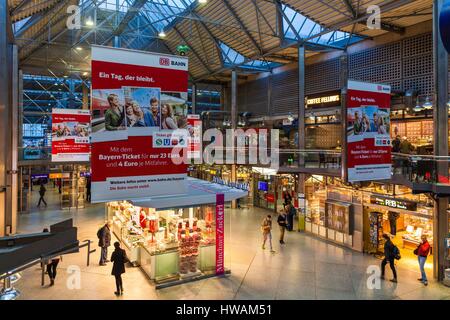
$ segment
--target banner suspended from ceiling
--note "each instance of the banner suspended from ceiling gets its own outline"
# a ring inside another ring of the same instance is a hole
[[[188,123],[187,119],[188,59],[183,57],[97,46],[92,46],[92,71],[91,102],[93,114],[92,126],[92,177],[91,196],[93,202],[140,199],[155,196],[173,194],[181,194],[186,192],[185,181],[187,174],[187,164],[174,165],[171,158],[172,147],[184,147],[179,143],[186,143],[184,139],[174,139],[170,132],[176,129],[187,129]],[[157,146],[154,140],[155,136],[159,136]]]
[[[389,85],[377,84],[354,81],[348,81],[347,100],[347,128],[346,132],[347,138],[347,169],[348,181],[352,182],[378,180],[391,179],[391,153],[390,130],[390,98],[391,88]]]
[[[90,155],[90,149],[91,115],[89,110],[73,109],[66,109],[54,108],[52,111],[52,162],[78,162],[89,161]]]

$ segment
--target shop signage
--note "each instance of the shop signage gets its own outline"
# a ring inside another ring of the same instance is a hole
[[[66,162],[89,161],[90,155],[90,147],[91,121],[90,110],[74,109],[66,109],[54,108],[52,111],[52,161],[57,162]]]
[[[92,63],[91,103],[94,116],[92,120],[93,125],[91,166],[92,178],[92,202],[102,202],[127,199],[132,200],[164,195],[186,194],[187,163],[175,164],[172,158],[173,147],[187,147],[188,143],[185,137],[171,134],[176,127],[183,129],[188,127],[187,119],[188,59],[183,57],[92,45]]]
[[[225,270],[224,261],[224,244],[225,246],[224,231],[225,231],[224,224],[225,219],[224,214],[224,194],[216,194],[216,275],[224,274]]]
[[[228,181],[216,176],[214,176],[212,180],[213,180],[212,182],[230,187],[247,191],[249,190],[249,184],[247,183],[241,183]]]
[[[338,95],[326,96],[322,97],[314,98],[307,99],[307,104],[308,106],[313,105],[329,103],[335,102],[339,102],[340,100],[340,95],[336,94]]]
[[[401,200],[373,195],[371,195],[370,198],[370,203],[388,207],[393,208],[406,210],[411,211],[417,211],[417,203],[412,201],[405,200]]]
[[[49,178],[49,174],[33,174],[32,176],[31,174],[31,178],[32,180],[43,179],[47,179]]]
[[[71,178],[70,177],[70,173],[51,173],[50,175],[49,173],[49,178],[52,179]]]
[[[347,125],[345,129],[345,134],[347,137],[347,159],[346,166],[348,181],[352,182],[382,180],[391,178],[391,157],[390,128],[390,97],[391,87],[387,85],[353,81],[348,81],[347,100]]]

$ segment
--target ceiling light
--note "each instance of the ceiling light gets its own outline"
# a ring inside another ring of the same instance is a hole
[[[419,112],[423,110],[423,108],[420,104],[419,102],[419,98],[417,96],[416,102],[416,106],[412,109],[416,112]]]
[[[164,31],[163,30],[159,32],[158,36],[161,38],[167,37],[166,36],[166,35]]]
[[[206,4],[207,2],[207,0],[199,0],[198,2],[201,4]]]
[[[428,109],[432,109],[433,105],[430,101],[429,97],[427,95],[425,103],[423,105],[424,108],[430,110]]]
[[[81,51],[82,49],[83,48],[79,46],[75,48],[77,49],[75,50]]]
[[[294,118],[292,114],[292,113],[289,113],[288,118],[287,119],[291,122],[295,121],[294,120]]]
[[[94,22],[91,17],[88,17],[85,23],[87,27],[88,26],[94,26]]]
[[[87,76],[88,74],[88,72],[83,72],[83,76]]]

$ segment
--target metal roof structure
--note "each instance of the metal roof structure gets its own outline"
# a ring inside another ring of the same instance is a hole
[[[308,56],[324,51],[343,50],[348,46],[367,37],[372,37],[388,32],[403,33],[406,27],[432,19],[432,0],[209,0],[204,4],[197,0],[8,0],[9,10],[19,54],[21,67],[25,72],[59,77],[66,75],[87,80],[90,70],[90,44],[97,44],[176,54],[178,45],[187,45],[190,49],[187,54],[190,59],[190,79],[195,82],[205,81],[218,82],[228,81],[230,69],[237,69],[241,76],[270,70],[275,67],[295,61],[297,57],[296,47],[301,44],[305,46]],[[367,22],[372,16],[375,4],[381,12],[381,24],[379,29],[372,29]]]

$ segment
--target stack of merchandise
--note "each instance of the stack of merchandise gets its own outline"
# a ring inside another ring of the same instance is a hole
[[[195,231],[193,228],[189,229],[189,222],[186,222],[185,227],[181,230],[181,234],[179,239],[180,261],[180,274],[184,274],[197,272],[197,263],[199,251],[199,247],[201,236],[199,232],[200,231],[195,225]]]

